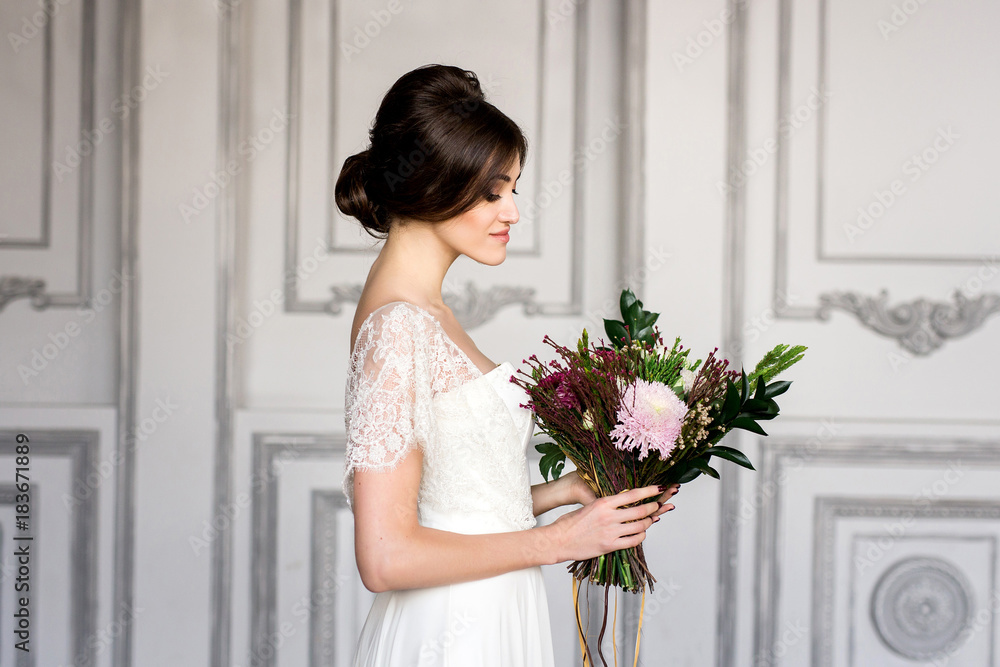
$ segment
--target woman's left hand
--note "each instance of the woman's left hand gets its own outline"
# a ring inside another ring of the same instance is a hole
[[[567,504],[578,503],[585,506],[596,500],[596,495],[584,479],[580,477],[576,469],[564,475],[560,479],[565,479]]]

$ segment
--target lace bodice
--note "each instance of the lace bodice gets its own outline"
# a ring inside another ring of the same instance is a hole
[[[424,455],[417,507],[423,525],[441,516],[475,516],[498,521],[511,531],[535,526],[525,450],[535,425],[531,411],[518,405],[528,401],[524,390],[508,381],[514,369],[508,361],[483,374],[428,311],[408,302],[394,301],[375,309],[361,325],[349,364],[345,395],[346,455],[343,489],[352,512],[354,469],[392,470],[413,447],[420,447]]]

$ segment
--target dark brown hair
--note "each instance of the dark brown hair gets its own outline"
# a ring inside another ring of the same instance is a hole
[[[358,219],[369,234],[377,238],[386,238],[393,219],[403,218],[432,222],[444,221],[469,210],[494,191],[494,181],[517,160],[522,168],[526,160],[527,140],[518,125],[486,100],[476,74],[458,67],[434,64],[412,70],[398,79],[385,95],[369,132],[369,148],[346,159],[335,186],[335,202],[344,214]]]

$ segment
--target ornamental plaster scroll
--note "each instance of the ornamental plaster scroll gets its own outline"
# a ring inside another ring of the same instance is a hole
[[[821,295],[817,314],[820,319],[828,319],[831,310],[838,309],[851,313],[866,327],[881,335],[896,339],[904,349],[917,355],[926,356],[942,347],[947,340],[965,336],[983,325],[988,318],[1000,312],[1000,293],[986,293],[970,299],[957,290],[953,295],[952,302],[939,302],[921,298],[893,305],[888,304],[888,292],[884,288],[876,297],[851,292],[834,292]]]

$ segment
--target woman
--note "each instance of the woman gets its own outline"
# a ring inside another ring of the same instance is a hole
[[[354,317],[345,407],[347,434],[344,491],[355,518],[355,554],[363,585],[377,594],[356,646],[355,665],[552,666],[553,658],[547,603],[540,565],[588,558],[641,543],[647,528],[674,505],[663,504],[678,488],[644,487],[599,500],[575,471],[550,482],[530,486],[525,453],[534,425],[523,390],[508,381],[515,369],[510,362],[494,363],[479,351],[441,298],[446,271],[460,254],[490,266],[504,262],[510,229],[519,219],[513,196],[526,156],[526,140],[517,125],[484,99],[476,74],[455,67],[430,64],[403,75],[385,95],[370,131],[370,148],[346,160],[334,190],[339,209],[385,243],[370,270]],[[536,516],[557,506],[583,504],[547,526],[536,527]],[[665,501],[618,508],[661,492]]]

